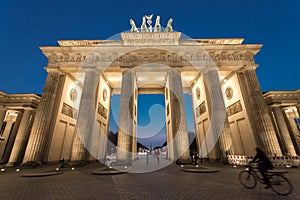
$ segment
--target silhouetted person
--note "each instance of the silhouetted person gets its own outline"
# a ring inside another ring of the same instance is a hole
[[[157,164],[159,164],[160,154],[159,150],[156,150],[155,155],[157,159]]]
[[[256,154],[254,158],[250,163],[258,163],[258,169],[261,173],[264,183],[268,186],[266,187],[267,189],[270,185],[268,177],[266,175],[267,170],[270,170],[274,168],[274,167],[269,159],[265,154],[260,148],[256,147]]]
[[[195,164],[196,166],[198,158],[198,154],[197,151],[194,150],[193,153],[193,160],[194,160],[193,164]]]
[[[60,161],[61,165],[60,167],[63,168],[65,167],[65,162],[63,157]]]
[[[190,150],[190,157],[193,164],[194,162],[194,158],[193,155],[194,157],[193,151],[194,150]]]

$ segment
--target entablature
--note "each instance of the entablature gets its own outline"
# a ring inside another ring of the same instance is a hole
[[[268,105],[272,106],[289,105],[295,105],[300,104],[300,89],[293,91],[269,91],[263,94],[264,99],[267,104]]]
[[[237,45],[233,48],[223,45],[223,47],[207,46],[204,48],[200,46],[173,46],[163,47],[159,46],[147,47],[126,47],[122,46],[110,47],[57,47],[41,47],[42,52],[49,58],[49,64],[54,63],[76,63],[109,62],[122,61],[123,65],[128,65],[132,62],[150,62],[170,61],[169,62],[179,66],[183,60],[192,64],[197,62],[206,61],[214,62],[218,66],[226,65],[231,65],[235,66],[240,65],[251,65],[255,63],[254,56],[260,49],[262,45]],[[130,64],[135,66],[137,64]]]
[[[0,106],[3,107],[11,109],[18,108],[16,109],[25,108],[23,109],[28,108],[36,109],[40,101],[40,96],[39,96],[35,94],[9,94],[2,92],[0,92]]]

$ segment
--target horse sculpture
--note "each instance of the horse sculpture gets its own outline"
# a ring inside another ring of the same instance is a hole
[[[131,27],[130,31],[133,32],[139,32],[137,28],[133,19],[130,19],[130,23]]]
[[[152,32],[152,20],[153,14],[149,15],[145,15],[145,16],[147,20],[147,22],[149,26],[148,31],[151,32]]]
[[[167,32],[172,32],[173,31],[172,24],[173,20],[174,19],[170,18],[164,31]]]
[[[157,16],[155,26],[154,32],[161,32],[160,18],[160,16]]]
[[[142,19],[141,32],[148,32],[148,29],[146,23],[146,18],[145,15]]]

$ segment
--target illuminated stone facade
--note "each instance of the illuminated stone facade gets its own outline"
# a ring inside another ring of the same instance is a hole
[[[17,112],[28,107],[27,104],[16,108],[9,106],[12,99],[1,101],[10,95],[1,93],[0,99],[0,123],[6,123],[1,133],[0,150],[3,163],[10,165],[55,162],[63,158],[67,161],[80,161],[105,160],[108,129],[110,118],[111,95],[120,94],[120,112],[118,138],[118,161],[135,160],[137,128],[138,94],[165,94],[167,140],[169,159],[189,162],[187,125],[183,97],[186,92],[192,96],[197,148],[200,155],[216,160],[225,159],[227,154],[254,155],[254,148],[259,145],[268,155],[299,154],[300,143],[298,130],[294,118],[299,118],[300,104],[300,90],[262,93],[255,71],[257,66],[253,57],[260,51],[261,44],[243,44],[242,38],[224,39],[181,39],[181,32],[172,32],[142,33],[121,33],[121,40],[70,40],[58,41],[59,46],[39,47],[48,59],[47,78],[41,98],[33,95],[24,95],[36,104],[28,106],[36,111],[34,123],[27,112],[23,110],[23,119],[17,113],[10,117],[10,109]],[[14,120],[19,127],[14,126],[13,131],[8,130]],[[9,135],[13,136],[9,138],[10,148],[6,149]],[[14,148],[20,143],[24,146],[20,149]]]
[[[40,101],[40,96],[33,94],[8,94],[0,91],[0,128],[1,126],[0,135],[0,149],[1,163],[5,163],[10,166],[17,165],[21,163],[26,149],[29,136],[30,132],[34,119],[36,110],[38,105]]]

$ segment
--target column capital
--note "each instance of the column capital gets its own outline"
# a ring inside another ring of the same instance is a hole
[[[100,75],[102,74],[102,70],[101,72],[96,66],[87,66],[82,68],[84,73],[93,72],[97,75],[101,76]]]
[[[61,69],[57,68],[59,67],[55,68],[46,67],[45,70],[49,73],[53,72],[54,73],[58,73],[60,75],[65,75],[65,71],[64,73]]]
[[[15,112],[17,113],[8,113],[7,118],[6,116],[6,121],[9,122],[15,122],[19,113],[20,112]]]
[[[212,66],[208,66],[201,68],[202,69],[198,71],[202,74],[203,74],[213,71],[218,71],[219,70],[218,67],[214,66],[216,65],[210,65]]]
[[[85,66],[81,68],[85,71],[95,71],[96,73],[97,69],[96,71],[96,66]]]
[[[246,71],[255,71],[258,66],[257,64],[253,65],[245,65],[238,71],[242,73]]]
[[[268,105],[272,108],[279,108],[284,107],[279,103],[273,103],[270,105]]]
[[[121,69],[122,75],[127,74],[125,73],[132,71],[128,68],[123,68],[125,69]]]
[[[37,109],[32,107],[28,106],[30,107],[24,107],[22,108],[24,112],[29,110],[30,111],[36,110]]]

